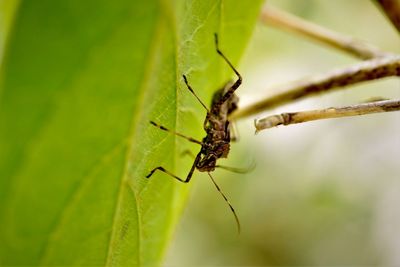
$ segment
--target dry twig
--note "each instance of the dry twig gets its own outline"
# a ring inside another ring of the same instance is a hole
[[[239,109],[230,116],[231,119],[238,119],[257,114],[258,113],[306,97],[313,96],[317,94],[335,90],[342,89],[347,86],[362,82],[393,76],[400,76],[400,56],[389,53],[383,52],[373,46],[347,36],[332,31],[275,8],[268,7],[264,8],[260,19],[265,23],[291,31],[321,42],[322,43],[341,50],[359,58],[368,60],[350,67],[341,69],[307,79],[308,80],[297,81],[286,86],[279,88],[280,93],[262,99]],[[382,101],[374,102],[339,108],[331,108],[323,110],[317,110],[304,112],[286,113],[270,116],[264,119],[257,120],[255,124],[258,131],[265,128],[269,128],[281,124],[290,124],[325,118],[350,116],[380,112],[399,110],[398,106],[399,100],[389,100],[389,102]],[[386,13],[391,19],[393,24],[398,26],[398,17],[400,13],[400,5],[393,0],[375,0],[380,3]],[[397,105],[396,109],[389,105]],[[278,90],[267,90],[276,92]]]
[[[392,23],[396,28],[399,33],[400,33],[400,1],[398,0],[376,0],[378,3],[382,8],[387,17],[389,18]]]
[[[347,117],[351,116],[364,115],[376,113],[396,111],[400,111],[400,100],[386,100],[382,101],[371,102],[349,106],[342,107],[336,108],[333,107],[325,109],[317,110],[304,111],[300,112],[284,113],[276,115],[269,116],[265,118],[259,120],[255,120],[256,133],[262,130],[274,127],[280,125],[287,125],[300,123],[324,119]]]
[[[298,81],[288,85],[283,91],[284,92],[260,100],[245,107],[240,108],[237,112],[233,113],[231,117],[233,119],[244,118],[281,105],[306,97],[315,95],[319,93],[324,93],[330,91],[344,89],[345,86],[367,81],[393,76],[400,76],[400,56],[391,56],[389,57],[373,59],[359,63],[351,67],[337,70],[326,74],[313,77],[304,81]]]
[[[305,36],[323,43],[327,45],[343,51],[361,59],[369,59],[379,57],[387,56],[389,53],[384,52],[373,46],[348,36],[341,34],[335,32],[321,26],[302,19],[287,12],[267,5],[262,11],[261,16],[261,20],[263,23],[287,30]]]

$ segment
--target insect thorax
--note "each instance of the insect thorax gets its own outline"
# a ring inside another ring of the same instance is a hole
[[[202,147],[201,154],[201,158],[196,167],[200,171],[205,172],[214,171],[216,164],[217,160],[220,158],[225,158],[229,155],[230,146],[229,142],[223,141],[218,141],[220,142],[215,142],[211,144],[206,143],[204,147]]]

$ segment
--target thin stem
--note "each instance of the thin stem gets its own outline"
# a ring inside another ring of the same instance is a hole
[[[349,106],[342,107],[336,108],[333,107],[325,109],[288,113],[284,113],[276,115],[269,116],[265,118],[255,121],[256,133],[262,130],[274,127],[280,125],[287,125],[301,123],[311,121],[324,119],[337,118],[361,115],[365,115],[375,113],[398,111],[400,110],[400,100],[382,100],[384,101],[371,102]]]
[[[247,117],[272,108],[303,98],[316,95],[316,94],[324,92],[333,91],[333,89],[342,89],[346,86],[356,84],[362,82],[393,76],[400,76],[400,56],[387,56],[389,57],[372,59],[346,68],[337,70],[326,74],[314,77],[304,81],[298,81],[290,84],[284,88],[281,93],[264,98],[239,109],[230,116],[230,119],[235,119]],[[277,91],[269,89],[268,91]]]
[[[369,44],[367,44],[361,41],[345,35],[337,33],[321,26],[307,21],[293,15],[282,10],[268,6],[263,9],[261,16],[261,19],[264,23],[290,31],[310,38],[316,40],[325,44],[353,55],[354,56],[363,59],[369,59],[388,55],[388,53],[381,51],[377,48]]]
[[[400,33],[400,1],[398,0],[376,0],[376,1],[381,7],[385,14],[396,28],[399,33]]]

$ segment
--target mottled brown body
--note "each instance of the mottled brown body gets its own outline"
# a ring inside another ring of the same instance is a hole
[[[231,139],[230,128],[230,121],[227,119],[230,113],[237,109],[238,97],[233,93],[225,102],[221,103],[221,100],[232,85],[232,83],[228,83],[224,88],[217,91],[214,95],[212,101],[211,108],[204,121],[204,129],[207,134],[202,141],[203,144],[200,151],[201,156],[196,166],[197,169],[202,172],[214,171],[216,165],[216,161],[220,158],[227,158],[230,150],[230,143]]]

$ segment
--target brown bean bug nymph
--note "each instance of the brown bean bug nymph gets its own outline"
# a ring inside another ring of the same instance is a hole
[[[207,114],[204,122],[203,127],[207,134],[202,141],[199,141],[168,129],[152,121],[151,124],[165,131],[175,134],[192,142],[201,145],[201,149],[195,158],[192,166],[186,178],[182,179],[160,166],[153,169],[145,178],[150,178],[155,171],[159,170],[173,177],[179,181],[185,183],[190,181],[195,169],[201,172],[207,172],[212,181],[227,203],[235,216],[239,233],[240,231],[240,224],[234,209],[213,178],[210,173],[219,167],[236,172],[242,172],[244,171],[236,168],[217,165],[218,158],[227,158],[230,149],[231,133],[231,125],[228,119],[229,114],[233,112],[237,107],[238,97],[234,94],[236,89],[241,85],[242,80],[241,76],[231,63],[219,49],[217,33],[215,35],[215,44],[217,52],[231,68],[238,77],[234,83],[230,82],[226,84],[223,88],[217,91],[213,96],[210,111],[204,104],[196,94],[188,82],[187,77],[183,75],[184,81],[188,89],[197,99],[206,110]]]

